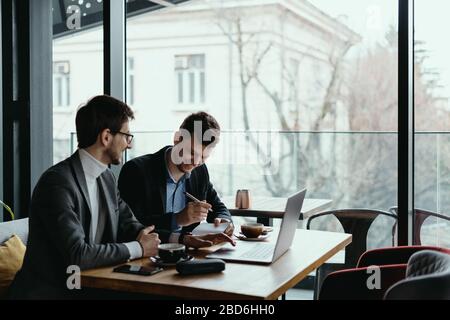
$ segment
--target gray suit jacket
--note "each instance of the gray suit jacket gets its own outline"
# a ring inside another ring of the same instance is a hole
[[[67,273],[67,268],[72,265],[79,266],[81,270],[123,263],[129,258],[129,252],[126,246],[122,243],[136,240],[137,234],[145,227],[136,220],[128,205],[121,199],[116,186],[115,178],[110,170],[105,171],[100,177],[109,209],[102,244],[94,244],[94,239],[89,239],[90,221],[91,216],[89,197],[85,178],[78,152],[69,158],[48,169],[41,177],[34,190],[31,202],[29,225],[29,240],[22,269],[18,272],[10,290],[10,299],[21,299],[70,298],[80,295],[80,291],[67,289],[66,281],[72,273]]]

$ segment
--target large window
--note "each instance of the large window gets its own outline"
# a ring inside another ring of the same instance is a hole
[[[54,21],[53,62],[53,136],[54,140],[53,147],[53,156],[54,164],[70,156],[76,146],[76,138],[71,135],[75,130],[75,115],[78,107],[92,97],[103,93],[103,25],[102,21],[103,9],[103,1],[54,1],[53,15]],[[60,7],[63,2],[64,6]]]
[[[415,128],[416,132],[415,141],[415,204],[416,210],[414,239],[416,243],[420,242],[425,245],[450,246],[450,203],[449,199],[450,189],[450,106],[449,102],[450,94],[450,71],[448,67],[448,58],[450,54],[450,47],[442,37],[442,31],[449,27],[447,15],[450,9],[450,5],[447,1],[439,0],[433,1],[433,5],[423,0],[415,0],[415,78]],[[437,25],[435,21],[441,21]]]
[[[255,195],[284,197],[303,187],[308,187],[308,197],[332,199],[330,208],[357,207],[386,210],[397,205],[398,141],[398,2],[389,0],[316,0],[268,3],[215,0],[189,1],[166,7],[146,1],[127,0],[128,11],[126,43],[127,53],[127,100],[135,110],[136,120],[130,125],[137,134],[130,157],[157,151],[161,147],[171,143],[174,131],[189,113],[200,110],[208,111],[218,119],[223,130],[222,140],[208,163],[215,186],[222,195],[234,195],[237,189],[248,188]],[[422,10],[417,0],[416,76],[416,128],[418,132],[416,139],[416,205],[445,214],[445,133],[446,105],[445,84],[439,81],[444,67],[430,63],[430,52],[438,52],[431,45],[437,32],[418,16],[432,16],[431,9]],[[73,131],[74,109],[89,97],[102,92],[102,26],[100,18],[102,1],[78,3],[79,12],[73,5],[66,17],[58,22],[59,26],[76,26],[76,20],[66,20],[77,13],[81,14],[81,28],[64,31],[55,37],[55,62],[68,62],[70,67],[68,79],[69,95],[55,95],[55,140],[59,146],[66,135],[65,131]],[[374,240],[372,246],[390,244],[390,235],[384,222],[376,222],[372,233],[376,239],[382,233],[387,235],[382,241]],[[54,84],[65,93],[62,79]],[[67,103],[69,107],[56,109],[56,105]],[[68,113],[73,113],[63,120],[58,114]],[[435,147],[431,150],[429,139],[434,139]],[[429,166],[432,162],[436,171],[430,172]],[[55,150],[61,159],[64,154]]]
[[[237,189],[247,188],[256,196],[284,197],[304,187],[308,188],[308,197],[332,199],[331,208],[357,207],[386,210],[397,203],[397,130],[398,2],[389,0],[347,0],[343,1],[319,0],[285,2],[280,1],[271,5],[254,2],[250,5],[235,1],[209,1],[190,2],[135,16],[127,20],[127,53],[143,63],[134,71],[137,79],[135,106],[137,116],[133,126],[138,132],[131,156],[154,152],[172,141],[173,134],[185,116],[194,111],[205,110],[217,117],[223,130],[222,138],[208,164],[215,186],[222,195],[234,195]],[[373,247],[392,244],[392,230],[383,219],[378,219],[372,228],[370,241]]]
[[[397,165],[398,79],[398,2],[390,0],[341,0],[270,1],[266,2],[223,0],[169,1],[178,5],[169,7],[146,0],[127,0],[127,79],[127,99],[137,114],[131,128],[136,132],[136,144],[130,156],[153,152],[172,141],[173,132],[191,111],[207,110],[221,122],[223,137],[208,165],[215,185],[222,195],[234,195],[237,189],[248,188],[256,195],[285,196],[306,185],[309,197],[333,199],[331,208],[360,207],[386,210],[397,203],[398,169]],[[414,52],[415,116],[415,206],[435,214],[423,221],[416,216],[416,226],[423,222],[419,235],[424,244],[447,245],[450,204],[448,200],[450,161],[447,153],[449,78],[446,69],[449,51],[442,38],[448,4],[443,0],[439,0],[431,7],[423,0],[416,0]],[[103,1],[53,0],[53,48],[54,162],[70,155],[76,144],[73,138],[75,113],[78,106],[93,96],[103,92]],[[9,137],[27,136],[28,117],[17,120],[16,113],[3,109],[2,114],[6,132],[16,132]],[[7,178],[15,158],[6,156],[4,178],[10,191],[17,177],[29,175],[26,160],[19,165],[26,169]],[[28,66],[26,62],[11,72],[8,83],[28,81],[14,72]],[[21,154],[16,141],[9,140],[3,154]],[[1,66],[15,65],[24,55],[19,55]],[[26,102],[28,93],[19,93],[21,101]],[[19,45],[28,37],[19,37]],[[403,84],[407,75],[401,74]],[[16,91],[12,90],[8,102]],[[18,30],[11,28],[12,35]]]

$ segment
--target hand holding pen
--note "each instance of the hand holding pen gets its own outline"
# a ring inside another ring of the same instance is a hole
[[[189,194],[190,193],[185,192],[185,194],[188,198],[194,200],[188,203],[182,211],[176,215],[177,224],[181,227],[191,225],[191,224],[201,222],[206,220],[208,216],[208,211],[212,212],[211,208],[212,206],[204,201],[200,201],[196,198]]]
[[[186,196],[187,197],[197,203],[204,203],[208,204],[207,203],[199,200],[195,197],[189,193],[188,192],[184,192],[184,193]],[[209,212],[213,212],[212,208],[211,210],[211,205],[210,208],[208,210]]]

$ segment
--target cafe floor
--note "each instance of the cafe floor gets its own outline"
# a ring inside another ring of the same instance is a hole
[[[313,294],[314,294],[313,290],[298,289],[294,288],[289,290],[288,289],[286,296],[286,300],[313,300]]]

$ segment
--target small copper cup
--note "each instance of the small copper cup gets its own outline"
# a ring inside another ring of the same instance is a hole
[[[248,189],[240,189],[242,190],[238,190],[236,194],[236,200],[235,202],[236,208],[241,209],[249,209],[251,206],[251,200],[250,193]]]

